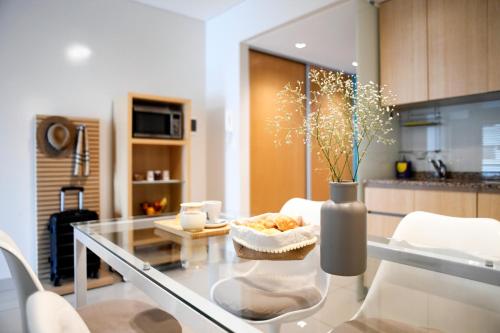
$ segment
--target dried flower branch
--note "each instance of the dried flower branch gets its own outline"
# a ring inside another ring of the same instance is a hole
[[[302,139],[307,145],[314,140],[319,148],[319,155],[328,165],[331,180],[340,182],[346,169],[353,181],[357,178],[359,166],[366,156],[368,149],[372,142],[391,144],[395,141],[388,136],[392,131],[392,123],[394,112],[394,105],[385,106],[393,100],[393,96],[390,91],[386,92],[375,83],[357,84],[352,76],[340,72],[336,72],[319,69],[312,69],[309,73],[309,79],[311,84],[309,105],[311,111],[306,115],[306,107],[307,97],[304,91],[304,83],[299,81],[293,86],[288,82],[278,94],[278,113],[270,120],[274,130],[274,142],[278,145],[282,143],[289,144],[297,139]],[[354,157],[354,151],[358,152],[354,171],[349,161]],[[300,126],[293,125],[296,116],[303,120]]]

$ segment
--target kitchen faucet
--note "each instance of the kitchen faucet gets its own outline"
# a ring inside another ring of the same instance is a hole
[[[447,170],[446,166],[442,160],[428,159],[429,163],[431,163],[435,170],[435,174],[437,178],[438,177],[442,179],[446,178],[447,174]]]

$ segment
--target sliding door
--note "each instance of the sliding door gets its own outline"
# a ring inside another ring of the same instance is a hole
[[[297,62],[250,50],[249,58],[250,68],[249,74],[250,84],[250,209],[252,215],[268,212],[277,212],[288,199],[295,197],[306,198],[306,148],[302,140],[296,140],[291,144],[283,144],[279,147],[274,144],[274,131],[269,122],[277,112],[277,94],[287,82],[305,81],[305,65]],[[301,126],[303,120],[297,117],[294,121],[297,126]]]
[[[329,190],[330,174],[328,163],[324,159],[316,141],[312,139],[311,146],[310,163],[311,167],[309,171],[310,175],[311,189],[311,200],[320,201],[324,201],[330,198]],[[350,170],[352,170],[352,159],[347,160],[342,157],[337,162],[338,170],[341,170],[342,180],[350,180]],[[327,98],[324,95],[319,101],[321,104],[321,108],[324,113],[329,106]],[[343,103],[341,94],[335,96],[334,101],[335,107],[339,107]],[[319,91],[319,87],[315,84],[311,84],[310,87],[311,92]],[[311,112],[317,111],[317,106],[312,106]],[[319,70],[322,68],[316,67],[311,67],[311,69]]]

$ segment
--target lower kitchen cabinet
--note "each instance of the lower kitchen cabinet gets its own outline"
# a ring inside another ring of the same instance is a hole
[[[457,217],[477,217],[477,192],[434,191],[436,190],[414,190],[415,206],[414,204],[415,211],[424,211],[439,214]]]
[[[367,231],[368,235],[383,237],[392,237],[392,236],[400,221],[403,217],[398,217],[380,214],[369,213],[367,216]]]
[[[500,221],[500,194],[494,193],[478,193],[478,202],[477,209],[478,207],[477,217],[485,217],[492,218],[496,219]]]
[[[381,212],[405,215],[415,210],[414,207],[414,190],[408,189],[382,188],[374,187],[367,187],[365,190],[365,203],[369,211],[374,212]]]

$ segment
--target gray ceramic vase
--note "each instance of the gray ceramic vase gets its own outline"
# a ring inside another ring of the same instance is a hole
[[[321,208],[320,259],[322,269],[329,274],[345,276],[353,276],[362,274],[366,271],[367,241],[366,221],[367,213],[366,206],[361,202],[357,200],[357,193],[358,183],[354,182],[330,182],[330,199],[323,204]]]

